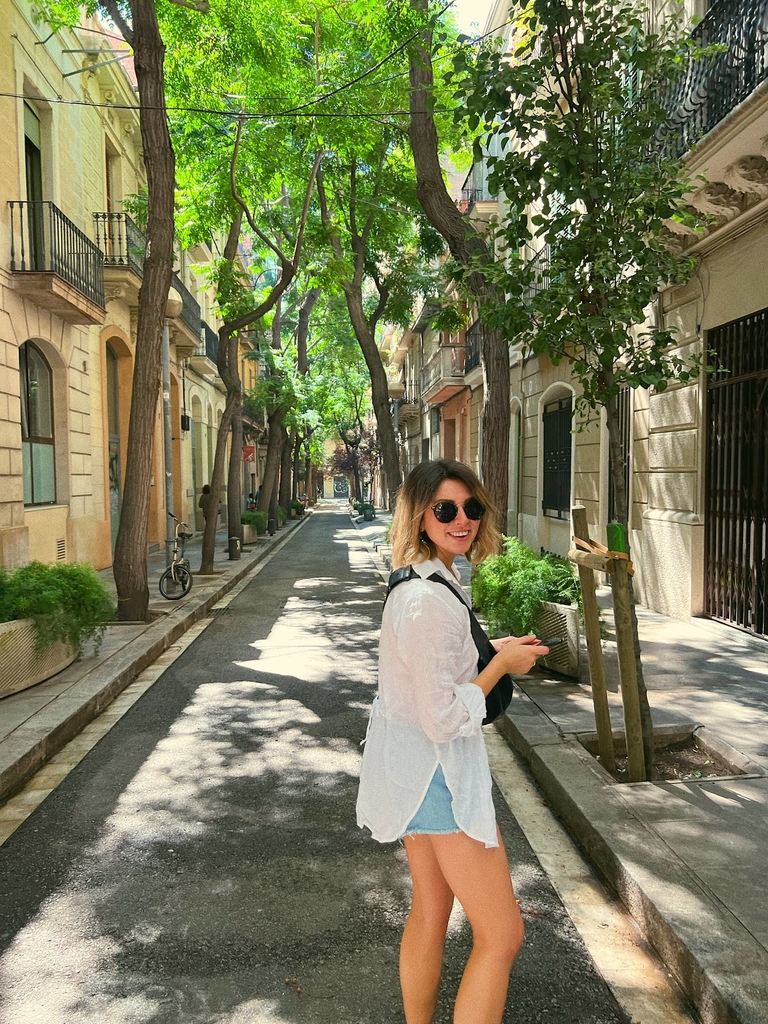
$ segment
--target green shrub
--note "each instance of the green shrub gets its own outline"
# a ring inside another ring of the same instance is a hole
[[[570,561],[551,555],[538,556],[516,538],[505,537],[503,553],[486,559],[474,572],[472,585],[473,603],[482,611],[491,634],[512,634],[521,636],[535,632],[541,600],[581,606],[580,586]]]
[[[242,524],[251,526],[255,528],[257,535],[262,535],[266,534],[267,526],[267,518],[266,513],[256,510],[253,510],[242,513],[241,518]]]
[[[288,518],[288,514],[286,510],[282,506],[278,506],[277,510],[278,518],[278,523],[280,526],[284,525]]]
[[[115,610],[106,588],[92,566],[84,563],[47,564],[33,562],[12,572],[0,567],[0,621],[4,622],[22,619],[32,619],[36,634],[36,648],[40,654],[56,642],[63,642],[79,652],[86,641],[93,639],[98,650],[107,624],[114,620]]]
[[[303,503],[297,499],[293,499],[291,503],[291,509],[296,512],[300,515],[303,515],[304,511],[305,511]]]

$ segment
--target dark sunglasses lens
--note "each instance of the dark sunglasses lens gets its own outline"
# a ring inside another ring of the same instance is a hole
[[[486,510],[480,501],[475,498],[471,498],[465,503],[464,508],[465,513],[468,519],[475,521],[480,520],[484,515]]]
[[[437,521],[444,524],[452,522],[456,517],[458,513],[458,506],[453,501],[445,500],[436,503],[433,507],[433,512]]]

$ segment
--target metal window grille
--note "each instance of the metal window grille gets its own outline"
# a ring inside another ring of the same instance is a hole
[[[568,396],[545,405],[543,413],[543,492],[542,509],[545,515],[560,519],[567,518],[570,514],[572,434],[572,398]]]
[[[707,380],[707,427],[705,554],[705,614],[760,636],[768,635],[768,424],[768,308],[724,325],[708,333],[708,344],[716,370]]]

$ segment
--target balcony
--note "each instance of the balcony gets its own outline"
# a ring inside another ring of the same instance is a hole
[[[191,358],[190,363],[191,368],[202,375],[209,375],[217,373],[217,364],[219,337],[218,333],[205,322],[202,322],[201,333],[202,340],[198,348]]]
[[[400,400],[398,414],[398,421],[402,425],[410,421],[419,419],[421,412],[421,404],[419,390],[413,381],[408,381],[405,386],[404,394]]]
[[[679,157],[688,152],[742,102],[747,99],[768,76],[768,15],[763,0],[715,0],[707,13],[690,35],[701,47],[719,43],[724,46],[723,51],[697,61],[690,61],[686,70],[671,86],[667,94],[659,97],[659,102],[669,113],[668,121],[658,136],[659,148],[667,157]]]
[[[124,298],[133,306],[138,305],[138,294],[143,276],[143,267],[146,248],[146,239],[128,214],[120,212],[97,212],[93,214],[96,241],[103,253],[104,273],[104,281],[111,299]]]
[[[422,371],[421,386],[423,402],[430,404],[438,404],[446,401],[465,387],[464,374],[465,345],[441,345],[427,362]]]
[[[201,343],[201,332],[202,324],[200,307],[197,301],[175,272],[172,276],[171,286],[179,293],[182,300],[182,309],[178,318],[174,321],[172,331],[172,340],[176,347],[177,354],[181,359],[193,355],[199,350]]]
[[[464,372],[467,383],[478,383],[482,378],[481,351],[483,332],[483,325],[478,318],[467,330],[465,336],[465,349]]]
[[[72,324],[102,324],[105,318],[105,299],[102,251],[52,203],[47,201],[10,201],[11,223],[11,267],[14,289],[37,305],[46,309]]]
[[[528,267],[532,272],[532,278],[523,291],[522,298],[524,302],[528,302],[537,294],[548,287],[550,283],[549,267],[550,263],[550,245],[545,245],[539,252],[534,254],[529,260]]]
[[[470,218],[473,222],[480,221],[487,223],[493,215],[498,212],[498,199],[489,189],[487,179],[487,167],[484,160],[473,165],[462,186],[461,193],[461,203],[462,209]]]

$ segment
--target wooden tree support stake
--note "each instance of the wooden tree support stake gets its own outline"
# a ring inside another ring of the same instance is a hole
[[[626,559],[611,559],[611,583],[613,599],[614,619],[617,642],[621,693],[623,706],[629,782],[645,781],[646,775],[639,693],[635,659],[628,571],[629,564]],[[608,547],[617,552],[627,552],[623,525],[616,523],[608,524]]]
[[[608,772],[614,772],[615,764],[612,733],[600,634],[599,616],[595,590],[594,568],[604,568],[604,557],[573,549],[567,557],[577,565],[582,594],[583,613],[588,652],[590,679],[598,739],[598,748],[601,762]],[[586,508],[575,505],[572,509],[572,525],[574,538],[589,542]],[[601,566],[594,565],[597,559],[601,560]]]

